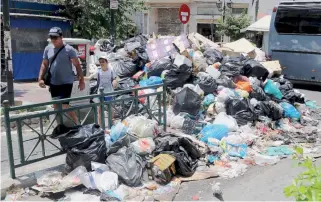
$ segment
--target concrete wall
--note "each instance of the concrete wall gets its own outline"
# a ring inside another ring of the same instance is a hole
[[[279,0],[253,0],[253,5],[251,0],[249,4],[248,16],[249,14],[251,21],[251,23],[253,23],[255,22],[255,18],[256,2],[259,1],[258,8],[257,20],[265,16],[266,15],[271,15],[274,7],[276,5],[281,1]]]

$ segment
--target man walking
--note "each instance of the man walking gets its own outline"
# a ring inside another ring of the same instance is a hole
[[[43,60],[40,69],[38,81],[41,88],[46,88],[47,84],[53,100],[60,99],[70,98],[73,85],[74,78],[74,74],[72,68],[72,64],[76,67],[77,75],[79,80],[79,84],[78,88],[82,91],[85,87],[85,84],[81,66],[76,52],[74,48],[67,44],[63,42],[62,30],[58,27],[52,27],[49,32],[49,36],[51,43],[45,48],[43,56]],[[69,111],[68,114],[73,120],[74,122],[78,124],[78,119],[76,115],[73,111]],[[65,109],[70,107],[69,102],[65,102],[62,106],[64,110]],[[58,105],[54,105],[54,108],[57,109]],[[46,76],[47,70],[48,72]]]

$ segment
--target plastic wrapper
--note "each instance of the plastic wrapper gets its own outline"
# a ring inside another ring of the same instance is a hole
[[[179,114],[171,118],[173,119],[169,120],[171,121],[170,124],[171,127],[175,129],[182,129],[185,119],[184,116],[187,114],[185,113],[179,113]]]
[[[175,114],[179,114],[181,112],[185,112],[195,116],[197,115],[200,109],[201,105],[201,97],[195,92],[189,88],[184,88],[184,89],[174,95],[173,105],[173,111]]]
[[[235,91],[240,97],[247,98],[249,97],[249,93],[247,91],[239,89],[235,89]]]
[[[259,79],[260,80],[265,81],[269,74],[268,70],[262,65],[258,62],[252,59],[248,59],[250,60],[245,61],[241,73],[246,76],[249,77],[255,77]]]
[[[90,124],[88,125],[78,126],[70,128],[66,127],[63,125],[59,125],[55,128],[51,137],[54,138],[58,138],[59,141],[63,149],[67,151],[66,160],[66,172],[70,172],[79,166],[85,166],[87,170],[91,170],[91,161],[100,162],[104,162],[106,157],[106,151],[105,134],[103,130],[98,125],[94,124]]]
[[[151,154],[152,152],[155,148],[155,144],[152,138],[142,138],[130,144],[130,146],[134,152],[139,155],[144,155]]]
[[[81,182],[86,188],[91,189],[96,189],[102,192],[109,190],[113,190],[117,189],[118,185],[118,176],[116,173],[107,171],[102,173],[96,172],[91,172],[85,173],[79,176]]]
[[[228,131],[229,131],[228,127],[225,125],[220,125],[208,124],[201,130],[200,135],[200,141],[202,141],[206,143],[208,143],[208,139],[210,138],[214,138],[220,140],[224,137],[228,135]]]
[[[217,101],[220,102],[224,103],[226,100],[231,99],[237,97],[236,93],[231,89],[227,88],[223,88],[219,90],[218,93],[217,97]]]
[[[217,89],[217,85],[215,79],[208,74],[204,72],[199,72],[196,77],[193,78],[193,82],[196,86],[198,84],[202,90],[203,90],[205,94],[214,93]]]
[[[280,158],[276,156],[269,156],[258,154],[257,153],[254,157],[254,160],[256,164],[262,166],[271,165],[275,164],[280,161]]]
[[[300,119],[300,115],[301,116],[299,111],[292,105],[288,103],[284,102],[283,102],[279,104],[281,105],[280,106],[283,108],[284,112],[284,116],[289,118],[297,120]]]
[[[194,71],[198,72],[199,71],[205,71],[208,65],[206,62],[206,60],[202,52],[198,51],[195,51],[193,55],[193,59]]]
[[[223,60],[222,64],[219,69],[219,70],[222,74],[223,75],[230,77],[232,77],[240,75],[241,70],[243,67],[244,63],[242,59],[243,58],[235,57],[229,57],[224,60]]]
[[[200,152],[195,145],[189,138],[183,137],[178,137],[174,135],[169,133],[166,133],[154,139],[156,146],[154,153],[155,155],[166,153],[171,155],[175,157],[176,158],[175,165],[175,166],[177,173],[183,176],[188,177],[193,175],[198,165],[197,163],[199,158],[201,157],[201,153]]]
[[[203,107],[207,108],[208,106],[215,102],[215,96],[213,94],[209,94],[207,95],[206,95],[202,103]]]
[[[249,93],[253,90],[252,89],[250,82],[244,81],[239,81],[237,82],[236,83],[236,88],[246,91]]]
[[[154,76],[149,77],[148,79],[142,80],[139,82],[140,87],[145,87],[155,85],[162,84],[163,82],[163,81],[160,77]]]
[[[247,154],[247,150],[248,146],[245,144],[236,144],[226,143],[226,152],[227,152],[229,156],[244,158],[245,158]]]
[[[269,94],[273,96],[278,99],[282,99],[282,94],[278,87],[276,86],[272,80],[268,80],[264,87],[264,89],[265,93]]]
[[[212,64],[213,64],[217,62],[221,62],[223,59],[223,54],[219,51],[213,48],[209,48],[205,50],[204,53],[203,52],[205,59],[206,57],[207,64],[211,65]]]
[[[161,76],[162,72],[165,70],[175,69],[177,67],[175,66],[174,66],[169,58],[161,58],[161,59],[154,61],[148,69],[147,67],[147,73],[148,77],[153,76]]]
[[[216,102],[215,105],[215,111],[218,113],[226,112],[225,103],[221,102]]]
[[[230,99],[225,102],[226,106],[226,112],[229,116],[230,115],[235,118],[239,126],[240,125],[245,125],[249,122],[253,122],[253,121],[257,120],[258,117],[253,107],[248,99],[241,99],[235,98],[237,99]]]
[[[154,137],[158,135],[159,132],[158,127],[157,121],[149,119],[143,116],[131,116],[125,119],[125,121],[128,123],[128,128],[129,128],[128,132],[135,135],[140,138]]]
[[[111,127],[110,135],[112,143],[113,142],[114,142],[118,140],[118,139],[122,137],[127,133],[128,129],[123,123],[119,122],[117,124]]]
[[[120,182],[121,182],[129,186],[137,186],[141,185],[141,182],[143,170],[144,167],[142,158],[129,148],[125,147],[123,147],[120,149],[115,153],[109,155],[106,160],[106,164],[109,166],[110,170],[116,173],[119,177]]]
[[[228,115],[224,112],[222,112],[218,114],[213,122],[214,125],[226,125],[228,128],[230,132],[235,131],[238,129],[238,125],[236,121],[233,117]]]

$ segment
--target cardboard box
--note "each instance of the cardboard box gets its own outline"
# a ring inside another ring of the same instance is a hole
[[[152,163],[152,173],[153,179],[157,182],[161,184],[166,184],[171,181],[172,177],[176,174],[175,164],[174,163],[176,159],[175,157],[168,154],[160,154],[150,160],[149,163]]]
[[[280,64],[278,60],[274,60],[276,61],[271,61],[261,62],[261,63],[269,72],[269,76],[267,77],[271,78],[274,75],[281,75],[282,69]]]

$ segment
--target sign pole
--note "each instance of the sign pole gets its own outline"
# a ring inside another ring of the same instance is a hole
[[[179,10],[179,18],[182,24],[183,24],[184,29],[184,33],[186,36],[187,32],[187,24],[189,20],[190,16],[190,7],[189,9],[188,5],[184,4],[182,4]]]

